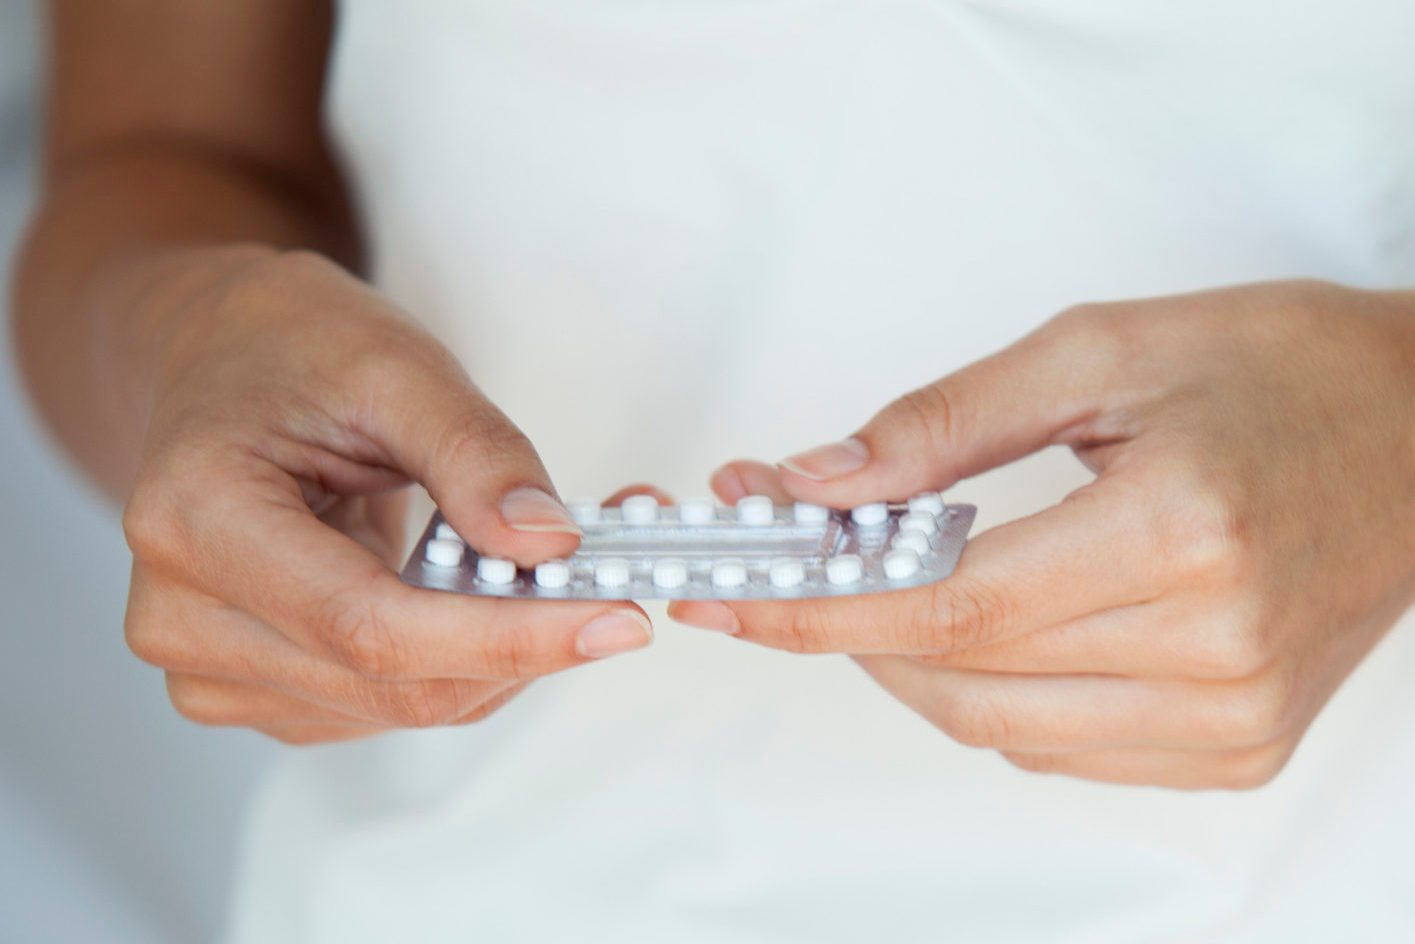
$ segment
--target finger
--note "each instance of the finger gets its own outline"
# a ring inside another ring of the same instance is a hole
[[[245,614],[227,607],[215,606],[192,590],[168,586],[158,593],[156,602],[140,604],[146,615],[141,623],[130,622],[128,643],[141,658],[180,676],[202,676],[236,683],[255,684],[360,721],[399,727],[420,727],[453,723],[522,686],[505,680],[431,679],[393,682],[367,678],[355,671],[302,650],[277,631]],[[134,596],[146,600],[149,596],[144,578],[134,580]]]
[[[901,657],[858,657],[859,663],[888,691],[962,744],[1008,751],[1061,752],[1143,748],[1202,751],[1244,749],[1266,745],[1286,736],[1299,719],[1274,690],[1281,680],[1261,683],[1177,682],[1098,676],[1024,676],[935,668]]]
[[[775,503],[786,503],[792,499],[782,484],[780,473],[776,467],[752,460],[736,460],[725,465],[712,474],[710,481],[711,487],[720,500],[728,504],[734,504],[743,497],[750,495],[765,495],[771,497]]]
[[[1274,656],[1242,614],[1228,611],[1215,612],[1188,599],[1167,597],[1154,602],[1114,608],[996,643],[934,656],[919,656],[921,662],[938,666],[1015,674],[1099,674],[1149,678],[1212,680],[1240,680],[1269,668]]]
[[[792,456],[781,463],[782,481],[793,496],[841,509],[880,499],[902,499],[920,491],[946,488],[960,479],[1013,460],[1053,442],[1098,419],[1108,402],[1122,360],[1104,333],[1087,329],[1076,316],[1054,321],[998,353],[888,404],[852,437]]]
[[[652,639],[651,623],[641,609],[626,602],[538,602],[480,597],[412,588],[402,583],[365,547],[316,521],[296,495],[270,491],[245,494],[234,488],[216,503],[180,502],[162,513],[178,519],[158,540],[129,533],[140,563],[135,572],[173,575],[167,583],[191,581],[196,589],[270,624],[302,648],[345,665],[366,676],[402,680],[432,678],[526,679],[647,645]],[[152,597],[137,593],[130,596],[129,621],[143,623]]]
[[[297,723],[315,723],[332,726],[366,726],[366,720],[305,701],[269,687],[206,676],[168,672],[166,678],[169,699],[178,713],[189,720],[203,725],[256,727]]]
[[[360,428],[387,452],[390,463],[421,482],[458,533],[481,553],[507,557],[524,566],[569,554],[579,543],[579,530],[560,500],[533,446],[515,425],[473,385],[454,358],[431,343],[419,357],[381,366],[355,378],[354,400],[370,404]]]
[[[667,506],[674,504],[674,498],[670,493],[649,484],[635,483],[624,487],[613,493],[602,503],[606,506],[611,507],[618,506],[627,498],[639,495],[648,495],[655,498],[659,505]]]
[[[1102,481],[1076,493],[1058,506],[983,533],[968,544],[954,574],[940,582],[913,589],[876,594],[791,601],[675,601],[668,615],[687,624],[730,631],[737,626],[743,639],[798,652],[903,653],[949,653],[1006,640],[1105,609],[1137,603],[1153,598],[1170,575],[1149,545],[1123,489]]]
[[[1186,790],[1220,789],[1229,790],[1250,790],[1266,785],[1279,774],[1295,749],[1296,741],[1238,750],[1211,752],[1136,750],[1059,753],[1031,752],[1004,752],[1003,757],[1012,764],[1029,772],[1056,774],[1107,783],[1154,786]]]

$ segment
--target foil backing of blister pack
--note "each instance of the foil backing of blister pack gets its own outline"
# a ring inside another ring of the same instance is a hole
[[[947,504],[933,494],[912,498],[909,504],[879,504],[845,512],[800,505],[749,505],[697,507],[688,522],[688,506],[655,506],[647,520],[614,507],[575,508],[583,539],[575,554],[530,570],[518,569],[508,560],[483,556],[466,546],[439,514],[433,516],[402,571],[402,580],[414,586],[489,597],[555,600],[636,599],[796,599],[876,593],[925,585],[946,578],[957,565],[976,514],[972,505]]]

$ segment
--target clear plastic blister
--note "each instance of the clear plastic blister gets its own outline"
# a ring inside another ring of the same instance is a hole
[[[569,507],[584,535],[580,546],[573,555],[524,571],[507,559],[478,555],[435,513],[401,574],[410,585],[484,596],[550,600],[635,599],[796,599],[863,594],[922,586],[949,576],[959,560],[977,510],[972,505],[946,504],[938,493],[923,493],[902,504],[875,503],[844,512],[804,503],[777,506],[764,496],[746,496],[734,506],[721,506],[708,499],[693,499],[676,506],[661,506],[650,496],[633,496],[616,508],[588,501],[572,502]]]

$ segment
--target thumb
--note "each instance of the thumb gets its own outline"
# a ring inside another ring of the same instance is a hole
[[[559,498],[533,446],[522,432],[466,378],[459,367],[430,371],[421,365],[394,384],[384,385],[373,416],[370,431],[399,469],[423,484],[449,523],[479,553],[510,558],[523,567],[574,552],[582,533]]]
[[[1086,341],[1065,318],[1054,321],[1005,349],[888,404],[852,437],[792,456],[780,463],[782,483],[798,499],[842,508],[879,500],[901,500],[921,491],[946,489],[957,481],[1014,460],[1050,444],[1099,413],[1114,356],[1108,346]]]

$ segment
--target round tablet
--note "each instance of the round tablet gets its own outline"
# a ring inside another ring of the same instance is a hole
[[[616,588],[626,586],[630,580],[630,567],[628,561],[620,558],[605,558],[596,562],[594,566],[594,575],[596,584],[602,587]]]
[[[450,539],[436,538],[427,542],[425,549],[425,560],[430,564],[441,567],[456,567],[460,565],[464,556],[465,546],[459,539]]]
[[[802,584],[805,579],[805,570],[803,562],[796,558],[779,558],[772,562],[769,572],[769,579],[772,586],[778,588],[793,588]]]
[[[506,559],[491,557],[480,557],[477,562],[477,574],[479,579],[486,583],[494,585],[509,585],[515,580],[517,569],[513,561]]]
[[[774,505],[770,497],[762,495],[750,495],[739,499],[736,505],[738,519],[741,523],[754,526],[769,525],[774,521],[775,515]]]
[[[856,583],[863,578],[863,561],[858,555],[848,554],[835,557],[828,560],[826,568],[828,582],[836,586]]]
[[[887,503],[879,502],[859,506],[853,509],[851,513],[852,520],[858,525],[867,527],[880,525],[887,521],[889,513]]]
[[[543,562],[537,565],[535,569],[535,583],[540,587],[550,589],[558,589],[566,587],[570,583],[571,569],[567,561],[556,559]]]
[[[457,541],[461,541],[460,537],[450,524],[444,521],[438,524],[435,531],[435,537],[440,540]]]
[[[681,503],[679,507],[679,518],[682,523],[696,525],[709,523],[716,520],[717,514],[716,503],[710,498],[690,498]]]
[[[711,577],[713,586],[723,588],[734,588],[744,586],[747,581],[747,570],[744,562],[739,559],[722,559],[713,564]]]
[[[900,517],[898,527],[901,532],[908,531],[920,532],[926,535],[933,535],[938,529],[937,519],[933,515],[926,512],[916,511],[910,511]]]
[[[888,552],[883,559],[883,567],[886,577],[892,580],[906,579],[916,574],[921,568],[921,562],[917,553],[910,549],[904,548],[897,548]]]
[[[686,562],[680,559],[672,558],[665,558],[657,561],[654,566],[653,573],[653,583],[660,588],[675,589],[685,586],[688,580],[688,570]]]
[[[921,557],[931,552],[932,548],[928,536],[921,532],[913,530],[909,531],[902,531],[896,535],[892,542],[893,548],[906,548],[913,551]]]
[[[600,503],[592,499],[581,498],[569,501],[568,508],[574,521],[578,524],[586,524],[598,522],[601,518],[602,509]]]
[[[805,502],[796,502],[794,508],[794,516],[796,523],[806,525],[818,525],[826,523],[829,519],[830,510],[823,506]]]
[[[909,510],[915,512],[922,512],[932,515],[939,515],[944,511],[945,505],[941,494],[936,492],[924,492],[909,498],[908,503]]]
[[[624,499],[621,505],[621,512],[623,521],[630,524],[642,525],[654,523],[658,519],[659,507],[657,500],[651,495],[634,495]]]

